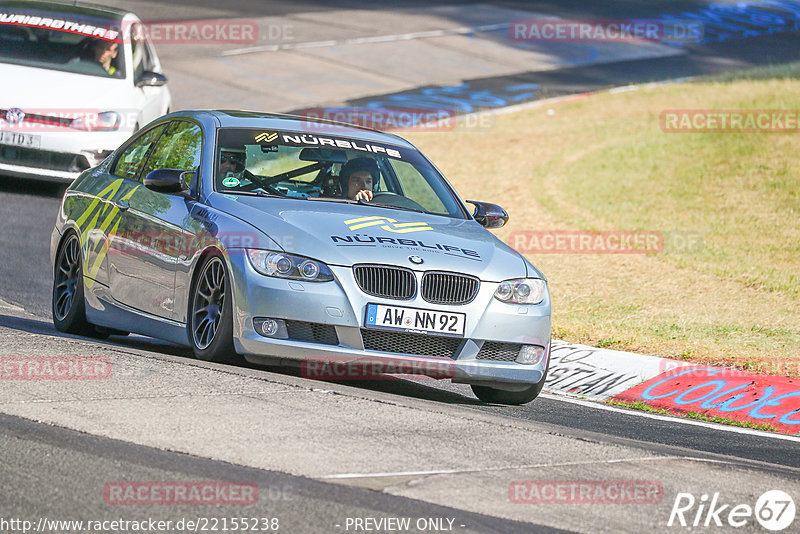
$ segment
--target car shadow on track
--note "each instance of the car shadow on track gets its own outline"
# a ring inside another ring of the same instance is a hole
[[[69,184],[64,182],[54,182],[35,180],[28,180],[2,175],[0,175],[0,191],[7,193],[33,195],[45,197],[51,197],[62,198]]]
[[[485,405],[485,403],[469,396],[462,395],[456,392],[444,390],[439,387],[426,385],[427,383],[435,384],[439,381],[423,376],[417,376],[413,378],[408,378],[387,374],[378,374],[373,380],[344,380],[318,379],[304,375],[301,370],[301,363],[297,362],[283,363],[279,366],[263,366],[247,364],[249,368],[288,375],[324,384],[338,384],[366,390],[451,404]]]
[[[314,382],[345,385],[365,390],[450,404],[485,405],[481,401],[455,392],[424,384],[419,381],[435,383],[432,378],[420,377],[409,379],[388,375],[378,375],[375,380],[319,380],[302,375],[300,362],[281,360],[281,364],[266,366],[246,363],[236,366],[261,372],[280,374]],[[103,340],[65,334],[56,330],[51,322],[37,318],[30,318],[0,314],[0,326],[28,333],[71,339],[82,339],[116,347],[133,349],[190,359],[195,365],[204,363],[194,359],[191,349],[149,337],[112,335],[108,339]]]

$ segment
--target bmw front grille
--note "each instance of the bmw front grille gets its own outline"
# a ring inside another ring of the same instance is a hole
[[[431,271],[424,274],[422,281],[422,296],[425,301],[436,304],[453,305],[461,305],[471,303],[477,295],[480,282],[478,278],[461,274],[444,272]]]

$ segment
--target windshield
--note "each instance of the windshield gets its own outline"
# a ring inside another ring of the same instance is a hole
[[[215,190],[230,193],[270,195],[291,198],[336,202],[366,202],[370,204],[461,218],[465,218],[465,214],[455,196],[438,173],[417,151],[383,143],[360,140],[333,135],[315,135],[284,131],[270,131],[254,129],[224,128],[219,130],[216,149]]]
[[[73,15],[35,11],[7,12],[0,5],[0,62],[9,63],[103,77],[123,78],[125,74],[122,48],[119,33],[112,28],[120,22]]]

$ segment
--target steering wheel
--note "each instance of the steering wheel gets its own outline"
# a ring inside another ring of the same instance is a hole
[[[386,191],[382,191],[374,194],[372,201],[373,202],[401,208],[407,208],[424,212],[428,211],[418,203],[411,199],[402,195]]]

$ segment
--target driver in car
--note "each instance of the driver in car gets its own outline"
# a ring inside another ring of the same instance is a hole
[[[346,198],[353,200],[371,201],[379,183],[380,175],[379,169],[375,160],[367,157],[361,157],[350,160],[343,165],[338,177],[340,188]]]
[[[119,49],[118,43],[110,41],[106,41],[99,39],[92,39],[90,42],[90,49],[91,59],[97,62],[109,75],[118,77],[117,68],[111,63],[117,58]]]

